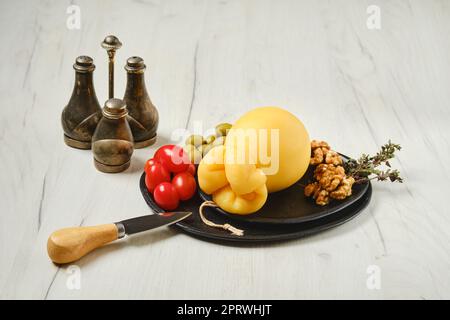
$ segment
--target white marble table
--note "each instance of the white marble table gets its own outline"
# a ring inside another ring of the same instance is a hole
[[[400,298],[421,299],[450,298],[450,235],[449,184],[450,60],[450,1],[267,1],[148,0],[130,1],[71,1],[81,9],[81,29],[69,30],[66,25],[68,1],[16,1],[0,2],[1,101],[0,130],[0,298],[70,299],[75,298],[200,298],[210,299],[281,298]],[[356,156],[363,152],[373,152],[390,138],[404,147],[394,164],[406,179],[404,184],[375,183],[372,202],[358,217],[342,226],[309,238],[276,244],[247,247],[224,246],[201,241],[167,228],[137,236],[102,248],[70,266],[58,267],[49,262],[46,252],[47,236],[56,229],[67,226],[100,224],[147,213],[148,209],[139,192],[138,182],[144,162],[161,145],[168,142],[173,131],[178,128],[192,129],[197,120],[207,129],[222,121],[232,121],[245,111],[260,105],[280,105],[293,112],[304,121],[312,137],[325,139],[343,153]],[[101,174],[94,169],[91,152],[68,148],[63,142],[60,114],[71,93],[74,75],[72,65],[78,55],[87,54],[93,57],[97,67],[94,76],[98,99],[103,102],[107,95],[107,57],[100,44],[106,34],[116,34],[124,44],[117,54],[116,93],[122,97],[125,84],[124,60],[131,55],[141,55],[147,63],[146,80],[151,96],[160,113],[159,141],[154,147],[136,150],[130,170],[117,175]],[[369,29],[367,7],[374,4],[380,7],[381,29]],[[73,286],[72,270],[79,270],[80,288]]]

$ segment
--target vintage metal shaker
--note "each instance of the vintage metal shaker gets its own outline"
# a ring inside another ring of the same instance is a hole
[[[61,120],[64,132],[64,141],[69,146],[81,149],[90,149],[92,136],[101,117],[101,109],[93,85],[93,73],[95,66],[93,63],[93,59],[87,56],[78,56],[73,67],[75,71],[75,83],[71,98],[62,113]]]
[[[129,114],[127,118],[134,138],[134,148],[142,148],[154,144],[156,140],[157,131],[159,119],[158,111],[151,101],[145,85],[144,72],[146,68],[144,61],[141,57],[133,56],[128,59],[125,68],[127,72],[127,83],[124,98]]]
[[[125,102],[122,100],[113,98],[106,101],[105,105],[102,111],[103,116],[98,124],[92,139],[92,145],[95,167],[100,171],[110,173],[117,173],[125,170],[130,166],[130,162],[133,151],[133,137],[128,123],[126,118],[128,113]]]

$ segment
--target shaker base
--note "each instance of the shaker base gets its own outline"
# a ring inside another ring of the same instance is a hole
[[[123,171],[129,168],[131,161],[131,160],[121,165],[108,165],[98,162],[95,158],[94,160],[94,164],[97,170],[98,170],[105,173],[118,173]]]
[[[91,142],[76,140],[72,138],[71,138],[64,134],[64,141],[68,146],[79,149],[88,150],[86,149],[91,149]]]
[[[156,142],[157,136],[156,134],[155,136],[149,139],[137,142],[136,140],[134,143],[134,148],[137,149],[138,149],[153,145]]]

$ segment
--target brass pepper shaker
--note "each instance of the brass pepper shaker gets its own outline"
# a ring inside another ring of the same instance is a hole
[[[106,37],[105,38],[101,45],[107,52],[109,60],[109,97],[110,99],[114,97],[114,60],[116,51],[120,48],[121,48],[122,44],[117,37],[113,36],[114,35],[110,35]]]
[[[108,173],[116,173],[126,170],[130,165],[130,161],[133,151],[133,137],[128,123],[126,117],[128,113],[125,102],[122,100],[113,98],[106,101],[105,105],[102,112],[103,116],[98,124],[92,139],[92,145],[95,167],[100,171]]]
[[[142,58],[135,56],[128,58],[125,68],[127,72],[127,83],[124,98],[129,114],[127,118],[134,138],[134,148],[142,148],[154,144],[156,139],[159,117],[157,109],[153,104],[148,94],[145,83],[144,74],[146,67]]]
[[[78,56],[73,67],[75,71],[75,83],[71,98],[66,106],[63,110],[61,118],[62,125],[64,132],[64,140],[67,145],[75,148],[84,149],[90,149],[92,136],[101,117],[101,110],[100,105],[96,96],[93,84],[93,73],[95,66],[93,63],[93,59],[87,56]]]

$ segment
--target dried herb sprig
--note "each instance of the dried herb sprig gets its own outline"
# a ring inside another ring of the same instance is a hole
[[[363,153],[360,158],[356,160],[355,159],[351,159],[344,164],[345,171],[348,176],[352,176],[355,180],[355,183],[363,183],[376,178],[379,181],[383,181],[388,180],[392,182],[398,182],[402,183],[403,181],[398,170],[392,169],[389,161],[395,157],[395,152],[401,150],[401,145],[393,143],[389,140],[387,144],[383,145],[380,150],[374,157]],[[385,170],[376,169],[383,164],[389,168]]]

